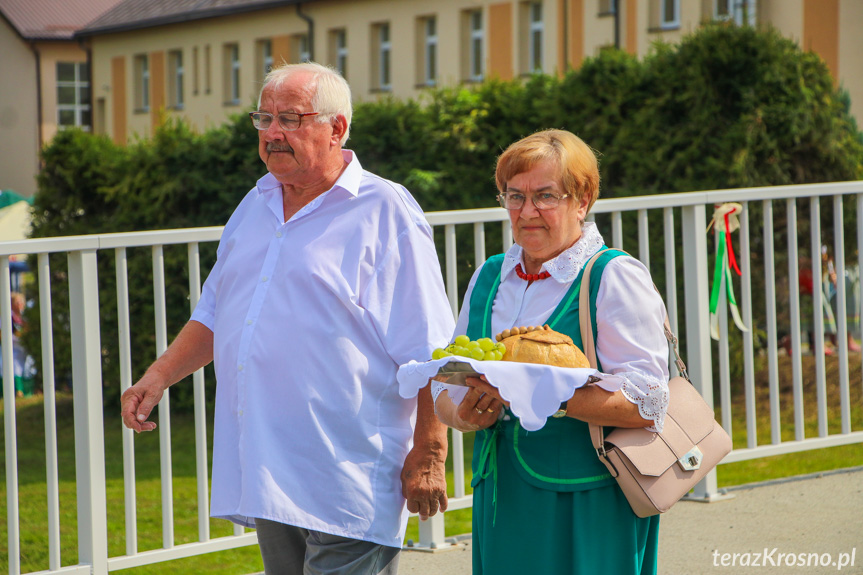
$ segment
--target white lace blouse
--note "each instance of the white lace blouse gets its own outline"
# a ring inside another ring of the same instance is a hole
[[[638,406],[640,415],[655,422],[649,429],[661,432],[668,403],[668,345],[663,328],[666,313],[663,301],[654,288],[649,271],[639,260],[629,257],[618,257],[610,261],[605,268],[596,299],[597,355],[604,373],[615,375],[622,383],[620,390],[627,399]],[[507,252],[501,271],[501,282],[492,308],[492,332],[497,333],[514,326],[541,325],[550,316],[588,260],[605,243],[594,223],[585,222],[582,237],[571,247],[555,258],[544,263],[542,268],[551,274],[551,278],[533,282],[530,286],[515,273],[515,266],[522,261],[522,247],[515,245]],[[479,268],[470,282],[453,336],[466,333],[470,309],[470,299]],[[444,385],[433,381],[433,394],[436,401]]]

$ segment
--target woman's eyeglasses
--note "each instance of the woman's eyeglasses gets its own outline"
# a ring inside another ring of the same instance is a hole
[[[561,200],[571,196],[571,194],[558,195],[550,192],[541,192],[531,196],[531,200],[534,206],[539,210],[552,210],[558,207]],[[526,199],[526,195],[518,192],[504,192],[496,196],[502,208],[509,210],[518,210],[523,208]]]

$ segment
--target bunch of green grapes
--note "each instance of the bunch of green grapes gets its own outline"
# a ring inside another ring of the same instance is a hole
[[[433,351],[432,359],[440,359],[446,357],[455,356],[468,357],[477,360],[501,360],[506,350],[506,348],[503,343],[497,343],[490,338],[483,338],[473,341],[466,335],[460,335],[455,338],[455,341],[445,348],[438,348]]]

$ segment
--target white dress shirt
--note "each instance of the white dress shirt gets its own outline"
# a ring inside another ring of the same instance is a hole
[[[628,400],[638,405],[640,416],[655,423],[650,429],[661,431],[668,403],[668,361],[669,347],[663,328],[666,312],[661,296],[655,291],[649,271],[639,260],[629,257],[616,257],[606,265],[596,297],[596,322],[597,326],[596,353],[604,373],[616,375],[621,381],[621,391]],[[515,243],[506,253],[501,270],[501,280],[492,309],[492,334],[517,326],[542,325],[549,318],[589,259],[604,243],[594,223],[585,221],[581,238],[572,246],[542,266],[552,277],[529,284],[517,276],[515,268],[522,260],[522,248]],[[472,277],[463,301],[454,335],[466,333],[470,309],[470,298],[481,266]],[[445,386],[434,381],[433,390],[436,399]],[[463,397],[454,389],[457,402]]]
[[[400,397],[396,380],[397,367],[408,360],[428,360],[434,348],[445,344],[454,327],[431,231],[418,204],[403,187],[364,171],[351,151],[343,151],[347,167],[334,186],[284,222],[281,186],[271,173],[263,177],[241,202],[224,229],[218,249],[218,259],[204,285],[202,297],[191,318],[214,331],[214,359],[217,378],[211,514],[250,527],[258,517],[318,531],[393,546],[401,546],[408,517],[399,476],[411,444],[417,403]]]

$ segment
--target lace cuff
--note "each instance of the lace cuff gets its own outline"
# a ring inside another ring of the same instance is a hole
[[[443,383],[435,380],[432,380],[431,394],[434,402],[436,405],[437,398],[445,388]]]
[[[654,425],[646,429],[657,432],[662,432],[669,399],[668,382],[647,374],[636,372],[622,372],[613,374],[623,380],[621,391],[626,399],[638,406],[639,414],[645,419],[654,421]]]

